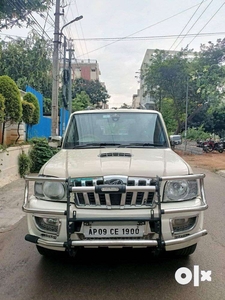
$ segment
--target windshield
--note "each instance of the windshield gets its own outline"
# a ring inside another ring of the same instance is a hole
[[[153,147],[168,147],[166,135],[159,116],[155,113],[130,113],[116,112],[96,113],[81,114],[74,114],[70,122],[63,144],[63,148],[70,149],[82,147],[102,147],[109,146],[132,147],[146,146]]]

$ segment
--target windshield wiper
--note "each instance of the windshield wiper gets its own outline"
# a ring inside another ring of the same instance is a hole
[[[128,147],[160,147],[164,146],[162,144],[148,143],[132,143],[124,145],[121,146]]]
[[[79,148],[93,148],[91,147],[100,148],[98,147],[102,148],[101,147],[103,148],[107,146],[119,146],[122,144],[116,143],[87,143],[83,144],[74,146],[74,149]]]

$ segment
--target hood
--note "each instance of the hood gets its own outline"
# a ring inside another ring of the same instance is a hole
[[[108,175],[118,175],[142,177],[148,177],[178,175],[184,175],[192,173],[190,166],[178,155],[174,151],[169,148],[165,149],[135,148],[99,148],[97,149],[62,149],[45,164],[40,170],[40,174],[44,175],[60,177],[100,177]]]

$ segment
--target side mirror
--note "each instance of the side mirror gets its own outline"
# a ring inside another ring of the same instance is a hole
[[[50,147],[57,148],[61,147],[62,143],[62,137],[60,136],[50,136],[48,139],[48,143]]]
[[[170,135],[170,142],[172,147],[175,147],[175,145],[179,145],[182,144],[182,139],[181,135]]]

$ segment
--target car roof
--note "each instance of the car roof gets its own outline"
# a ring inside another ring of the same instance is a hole
[[[87,110],[77,111],[72,114],[89,114],[98,113],[102,114],[107,113],[148,113],[161,114],[158,111],[154,110],[150,110],[132,109],[101,109],[97,110],[98,109],[94,110]]]

